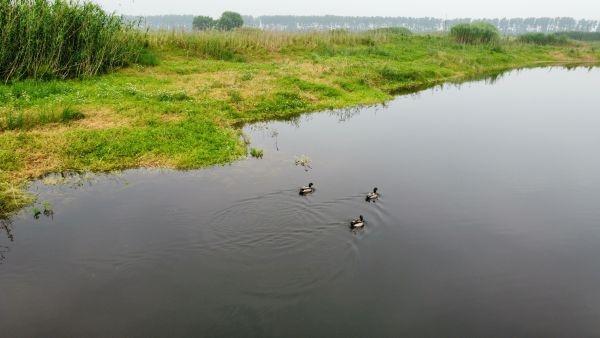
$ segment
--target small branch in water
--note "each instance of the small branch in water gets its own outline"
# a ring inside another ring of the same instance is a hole
[[[279,151],[278,144],[278,136],[279,134],[277,130],[273,129],[272,133],[271,131],[271,135],[274,139],[275,137],[275,146],[277,151]]]

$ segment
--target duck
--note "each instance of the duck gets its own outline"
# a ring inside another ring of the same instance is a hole
[[[362,215],[360,215],[359,218],[352,221],[351,220],[350,226],[351,224],[351,228],[360,228],[364,227],[365,224],[364,219]]]
[[[376,186],[373,190],[373,192],[368,193],[366,197],[366,201],[373,201],[377,200],[380,196],[378,192],[377,193],[378,189]]]
[[[314,186],[313,188],[313,183],[309,183],[308,186],[304,186],[300,188],[299,194],[301,195],[305,195],[313,193],[315,190]]]

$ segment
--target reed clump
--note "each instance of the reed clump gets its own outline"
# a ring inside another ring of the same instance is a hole
[[[134,23],[128,24],[121,17],[104,12],[97,4],[67,0],[0,0],[0,79],[5,82],[27,78],[41,79],[91,76],[136,62],[144,55],[145,49],[144,43],[145,33],[136,29]]]
[[[189,54],[212,59],[231,61],[244,61],[249,58],[266,56],[273,53],[288,51],[298,51],[305,52],[340,46],[348,47],[355,46],[369,46],[389,42],[398,33],[387,31],[371,31],[356,33],[343,30],[335,30],[324,32],[295,33],[271,31],[264,31],[256,29],[243,28],[230,31],[222,31],[212,30],[192,32],[170,31],[160,31],[149,34],[150,46],[160,50],[184,50]]]
[[[519,36],[517,40],[523,43],[542,45],[564,45],[569,43],[569,39],[566,35],[558,34],[531,33],[527,33]]]
[[[472,23],[465,23],[456,25],[451,28],[450,34],[457,42],[465,44],[489,44],[497,42],[500,38],[500,34],[497,28],[489,23],[481,22],[476,22]]]

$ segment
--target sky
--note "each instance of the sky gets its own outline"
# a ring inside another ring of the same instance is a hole
[[[328,14],[354,16],[396,16],[452,18],[482,18],[563,16],[600,20],[600,0],[572,0],[568,1],[544,0],[393,0],[298,0],[294,1],[270,0],[92,0],[111,12],[133,15],[181,14],[207,15],[217,17],[225,10],[231,10],[246,15],[322,15]]]

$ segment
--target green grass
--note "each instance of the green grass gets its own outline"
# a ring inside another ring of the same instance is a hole
[[[59,108],[51,109],[53,108],[40,107],[28,112],[15,107],[7,107],[3,119],[0,119],[0,131],[7,130],[28,130],[43,125],[55,123],[67,123],[85,118],[85,115],[80,111],[72,107]]]
[[[0,215],[11,214],[31,201],[22,191],[28,181],[53,172],[109,171],[137,167],[162,167],[189,169],[227,163],[247,155],[246,144],[241,140],[239,127],[246,123],[275,119],[289,119],[306,112],[383,102],[392,98],[394,94],[421,89],[447,81],[458,81],[515,68],[565,63],[598,62],[600,55],[598,45],[582,43],[565,46],[525,44],[507,40],[492,44],[464,44],[449,36],[408,35],[403,32],[381,30],[359,33],[342,31],[303,33],[277,33],[243,29],[235,32],[175,33],[151,33],[148,37],[150,58],[143,64],[138,64],[104,75],[77,79],[40,81],[26,80],[0,85]]]

